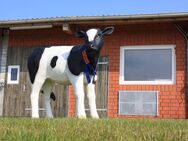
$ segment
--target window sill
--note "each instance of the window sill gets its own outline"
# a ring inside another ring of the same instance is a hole
[[[176,83],[173,81],[120,81],[119,84],[122,85],[172,85]]]

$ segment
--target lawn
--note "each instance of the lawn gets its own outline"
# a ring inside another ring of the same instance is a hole
[[[91,119],[81,120],[74,118],[69,118],[41,119],[19,118],[0,118],[0,141],[59,141],[63,140],[68,141],[83,141],[85,140],[90,141],[94,140],[105,141],[149,141],[147,140],[156,141],[184,141],[188,140],[188,120],[172,120],[150,119],[103,119],[95,120]]]

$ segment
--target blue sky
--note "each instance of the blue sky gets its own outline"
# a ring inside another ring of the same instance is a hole
[[[188,12],[188,0],[2,0],[0,4],[1,5],[0,16],[0,20],[21,19],[50,17],[65,16],[90,16],[111,15],[117,15],[122,14],[120,15],[135,14],[147,14],[158,13],[181,12]]]

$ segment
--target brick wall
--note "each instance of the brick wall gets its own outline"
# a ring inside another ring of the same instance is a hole
[[[105,56],[109,56],[109,62],[110,68],[109,77],[109,88],[108,111],[108,115],[110,118],[123,117],[145,117],[154,118],[151,116],[118,116],[118,90],[152,90],[159,91],[159,113],[158,118],[187,118],[187,98],[186,94],[187,90],[186,85],[186,43],[184,39],[181,35],[176,29],[174,25],[170,23],[152,23],[150,24],[140,24],[124,25],[116,26],[113,35],[105,38],[105,44],[101,54]],[[167,44],[176,44],[176,84],[172,85],[119,85],[120,59],[120,46],[131,45],[164,45]],[[74,38],[72,35],[68,35],[61,30],[61,28],[55,28],[51,29],[34,30],[20,31],[10,31],[10,40],[9,45],[10,47],[19,46],[23,46],[27,47],[34,46],[64,45],[71,45],[78,44],[82,43],[82,40]],[[73,90],[74,89],[70,88],[69,105],[69,116],[75,116],[75,98],[73,94]]]
[[[146,24],[144,25],[135,25],[127,26],[116,28],[116,32],[115,32],[113,37],[107,40],[105,45],[108,49],[102,53],[110,55],[110,65],[109,98],[109,117],[127,117],[125,116],[118,116],[118,90],[146,90],[159,91],[159,118],[187,118],[187,101],[186,90],[187,92],[186,85],[186,46],[185,41],[172,24]],[[176,44],[176,84],[172,85],[119,85],[120,59],[120,46],[129,45],[162,45],[165,44]],[[143,117],[141,116],[126,116],[129,117]]]

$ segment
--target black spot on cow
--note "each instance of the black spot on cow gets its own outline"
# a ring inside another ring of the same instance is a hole
[[[71,73],[78,76],[82,71],[83,73],[83,66],[82,51],[82,46],[81,46],[77,45],[79,46],[74,46],[71,50],[71,51],[68,57],[68,66]]]
[[[34,49],[30,56],[29,55],[27,66],[28,64],[28,69],[31,82],[33,85],[35,78],[36,74],[38,70],[41,57],[45,49],[44,47],[42,48],[43,47]]]
[[[54,102],[56,99],[55,94],[52,92],[51,92],[50,97]]]
[[[53,69],[56,65],[56,61],[57,63],[58,56],[54,56],[51,61],[50,64],[50,65]]]
[[[84,72],[83,60],[84,62],[82,55],[82,51],[83,45],[77,45],[79,46],[74,46],[71,50],[71,51],[68,57],[68,67],[71,73],[77,76],[82,72]],[[98,61],[99,55],[99,51],[96,50],[91,48],[88,48],[86,51],[86,53],[90,62],[90,64],[94,67],[92,68],[96,68],[97,63]],[[92,76],[93,73],[92,70],[89,70],[89,72]]]
[[[50,93],[50,97],[54,102],[56,100],[56,96],[55,96],[54,92],[52,92]],[[44,91],[43,90],[39,91],[43,94],[44,94]]]

